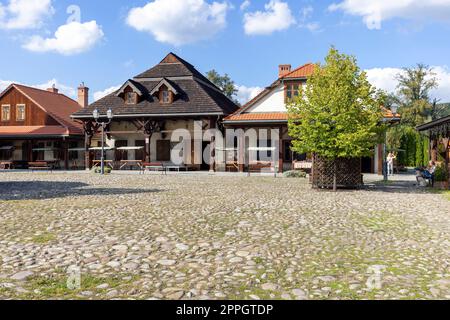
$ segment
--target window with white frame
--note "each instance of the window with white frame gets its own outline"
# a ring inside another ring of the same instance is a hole
[[[1,108],[1,121],[9,121],[10,119],[10,105],[2,105]]]
[[[16,121],[24,121],[26,117],[26,106],[23,104],[18,104],[20,105],[16,105]]]

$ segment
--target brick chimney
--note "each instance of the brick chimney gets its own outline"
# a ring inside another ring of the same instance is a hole
[[[58,94],[59,90],[57,89],[55,84],[53,84],[52,87],[47,89],[47,91],[57,94]]]
[[[291,72],[292,66],[289,64],[281,64],[283,65],[279,65],[279,78],[280,78]]]
[[[89,104],[88,97],[89,99],[89,88],[84,85],[84,82],[80,84],[80,85],[78,88],[78,103],[82,108],[86,108]]]

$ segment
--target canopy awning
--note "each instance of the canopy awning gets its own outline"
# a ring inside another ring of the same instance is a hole
[[[32,151],[39,152],[54,151],[56,151],[60,149],[52,148],[33,148]]]
[[[71,152],[83,152],[87,149],[83,148],[69,148],[68,151]]]
[[[238,149],[236,148],[216,148],[217,151],[230,151],[228,152],[234,151],[238,151]]]
[[[102,149],[102,147],[93,147],[88,149],[91,151],[101,151]],[[109,147],[104,147],[104,150],[112,150],[115,148]]]
[[[0,150],[10,150],[14,149],[14,146],[2,146],[1,148],[0,146]]]
[[[274,151],[277,149],[274,147],[249,147],[248,150],[251,151]]]
[[[124,151],[135,150],[141,150],[145,148],[142,146],[137,146],[133,147],[129,146],[131,147],[120,147],[116,149],[119,150]]]

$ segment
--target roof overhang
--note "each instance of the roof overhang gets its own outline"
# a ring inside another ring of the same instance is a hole
[[[152,114],[124,114],[114,115],[113,120],[115,119],[134,118],[163,118],[186,117],[196,117],[203,116],[207,117],[214,116],[224,116],[224,113],[216,112],[218,113],[180,113]],[[71,117],[74,119],[81,119],[79,120],[88,119],[94,119],[92,115],[72,115]],[[103,117],[106,118],[106,115]]]
[[[231,120],[230,120],[223,121],[223,124],[228,125],[239,125],[243,124],[247,125],[252,124],[256,125],[261,124],[287,124],[288,122],[288,120],[241,120],[235,121]]]
[[[426,131],[443,125],[450,124],[450,116],[448,116],[443,118],[430,122],[417,127],[417,131],[421,132],[422,131]]]

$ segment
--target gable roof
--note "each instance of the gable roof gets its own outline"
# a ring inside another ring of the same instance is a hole
[[[312,63],[308,63],[300,67],[281,77],[281,79],[292,79],[307,78],[311,76],[314,72],[316,65]]]
[[[154,117],[161,117],[166,116],[170,117],[195,115],[214,116],[225,116],[232,113],[238,109],[238,106],[232,101],[218,88],[198,71],[189,63],[172,53],[169,53],[159,64],[135,77],[131,81],[137,85],[141,86],[140,89],[144,93],[140,102],[134,105],[127,105],[123,99],[117,96],[117,91],[95,102],[88,107],[80,110],[71,116],[72,118],[79,119],[91,118],[93,110],[98,109],[101,114],[105,113],[108,109],[112,109],[115,117],[133,117],[137,116]],[[174,89],[177,94],[177,98],[172,104],[163,104],[151,95],[161,84],[165,84]]]
[[[83,108],[74,100],[61,93],[56,93],[19,84],[12,84],[0,94],[0,98],[4,96],[8,91],[14,88],[30,100],[49,115],[63,127],[67,128],[69,134],[73,134],[78,135],[83,133],[81,124],[77,123],[71,119],[71,115]]]
[[[119,96],[119,95],[124,93],[125,89],[129,86],[130,87],[137,93],[141,96],[145,95],[144,94],[144,91],[142,85],[137,82],[130,79],[129,79],[116,91],[116,95]]]
[[[158,84],[150,93],[152,95],[158,91],[164,85],[176,95],[178,94],[178,92],[174,85],[170,83],[171,82],[166,79],[167,78],[163,78]]]

